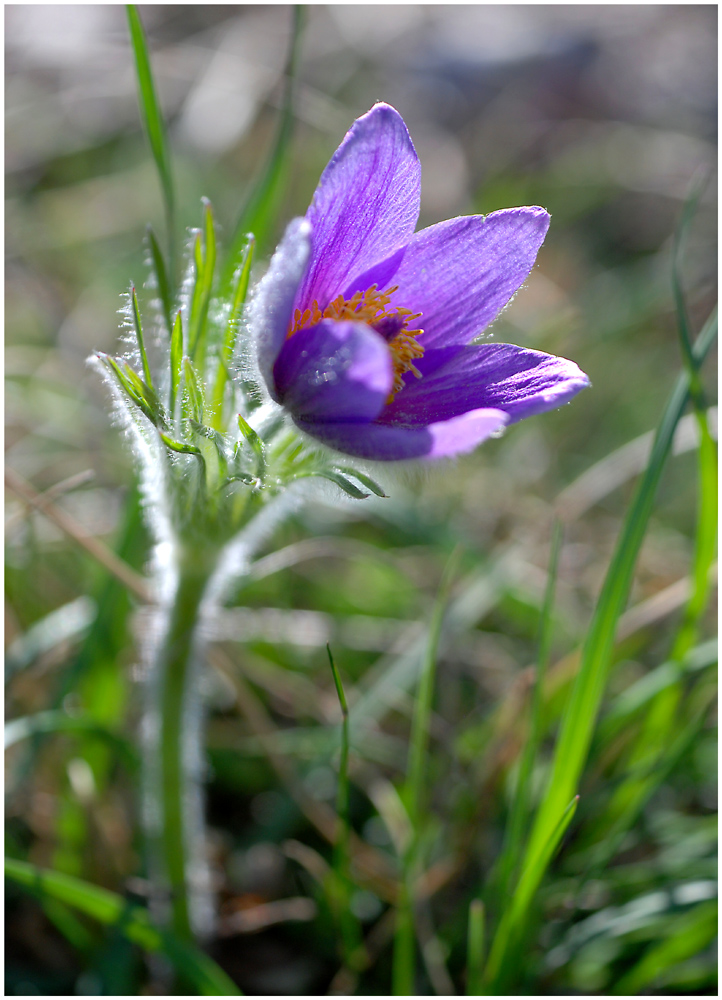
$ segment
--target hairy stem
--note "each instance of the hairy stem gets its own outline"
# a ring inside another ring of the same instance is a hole
[[[168,922],[179,939],[188,941],[204,930],[207,895],[204,883],[202,804],[202,698],[198,689],[203,659],[204,643],[200,634],[201,611],[210,573],[209,566],[183,558],[180,552],[177,582],[151,662],[146,733],[147,820],[152,878],[159,895],[170,899],[170,906],[161,902],[164,922]]]

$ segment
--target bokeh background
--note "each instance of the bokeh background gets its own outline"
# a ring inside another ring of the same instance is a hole
[[[329,852],[268,758],[268,739],[311,799],[334,800],[332,754],[313,734],[335,732],[337,709],[323,644],[330,640],[349,686],[367,693],[419,637],[450,549],[463,545],[466,588],[456,594],[463,612],[442,651],[430,786],[441,833],[438,854],[457,863],[434,899],[433,917],[455,976],[462,957],[464,901],[498,852],[529,676],[555,512],[565,520],[554,650],[559,663],[582,639],[644,452],[637,439],[654,427],[681,364],[670,281],[671,240],[692,182],[707,179],[683,258],[692,325],[698,331],[716,301],[716,7],[712,5],[311,5],[300,51],[292,164],[274,234],[307,206],[322,168],[354,118],[382,99],[404,115],[422,163],[421,226],[456,215],[536,203],[550,210],[553,224],[534,273],[491,332],[494,338],[573,358],[594,384],[563,410],[530,420],[451,466],[382,473],[392,500],[311,506],[273,540],[276,547],[304,542],[291,568],[246,587],[230,615],[222,652],[261,708],[272,732],[261,746],[252,710],[232,684],[214,683],[209,731],[209,823],[224,935],[213,952],[247,993],[325,993],[337,967],[331,929],[308,870],[288,842]],[[164,232],[160,191],[139,122],[133,66],[122,5],[6,5],[6,463],[39,491],[49,490],[63,512],[142,571],[147,554],[129,455],[86,358],[94,350],[118,351],[120,293],[146,279],[143,243],[146,222]],[[557,863],[540,901],[545,924],[529,957],[534,993],[601,993],[685,911],[673,891],[689,883],[706,900],[714,877],[715,743],[711,722],[654,798],[606,874],[580,882],[595,820],[624,764],[624,741],[595,747],[580,807],[580,830]],[[140,5],[171,137],[182,225],[199,224],[201,195],[211,198],[222,233],[230,234],[274,138],[292,23],[288,5]],[[133,745],[137,706],[133,602],[74,541],[9,491],[6,500],[8,711],[11,719],[53,709],[90,715]],[[55,733],[18,742],[8,758],[8,843],[10,852],[127,893],[142,892],[135,777],[98,739]],[[616,695],[665,659],[684,598],[696,511],[694,440],[689,421],[665,477],[642,557],[610,690]],[[9,994],[153,992],[152,977],[133,948],[12,891],[8,954]],[[360,750],[355,765],[354,824],[379,852],[391,848],[371,801],[374,783],[403,773],[409,697],[383,691],[373,717],[376,752]],[[714,993],[714,959],[703,941],[698,954],[647,986],[651,992]],[[365,982],[366,992],[384,992],[390,954],[382,900],[365,890],[355,901],[364,924],[377,932],[378,961]],[[310,905],[258,931],[256,906],[295,897]],[[613,922],[630,906],[629,926]],[[549,726],[560,708],[550,697]]]

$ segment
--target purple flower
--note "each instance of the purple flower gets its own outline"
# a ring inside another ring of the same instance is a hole
[[[260,370],[272,398],[287,408],[298,428],[335,450],[366,459],[387,460],[442,457],[466,452],[508,424],[562,405],[590,382],[572,361],[511,345],[497,343],[469,344],[493,321],[528,276],[549,225],[548,212],[534,206],[448,220],[415,233],[420,197],[420,165],[404,121],[390,105],[378,104],[355,122],[325,169],[305,218],[291,222],[256,295],[253,312]]]

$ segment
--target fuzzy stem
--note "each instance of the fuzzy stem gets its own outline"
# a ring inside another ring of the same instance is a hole
[[[157,887],[170,892],[170,912],[164,915],[179,940],[190,941],[202,925],[203,900],[197,877],[202,860],[202,834],[200,776],[202,756],[202,708],[198,684],[202,658],[202,644],[199,634],[201,609],[212,567],[186,558],[180,553],[177,583],[167,614],[167,620],[151,666],[149,710],[150,722],[146,759],[150,813],[149,836],[153,869],[151,873]]]

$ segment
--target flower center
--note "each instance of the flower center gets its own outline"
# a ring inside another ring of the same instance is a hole
[[[364,292],[357,292],[347,300],[341,294],[321,312],[316,300],[302,313],[300,309],[296,309],[287,336],[291,336],[298,331],[315,325],[323,319],[348,320],[367,323],[386,339],[391,353],[394,373],[394,384],[386,403],[391,402],[404,385],[403,376],[410,371],[418,378],[422,376],[413,362],[423,356],[425,350],[415,339],[425,332],[421,329],[408,329],[409,325],[420,317],[421,313],[414,314],[408,309],[401,307],[390,307],[392,295],[397,291],[398,285],[380,293],[375,284]]]

